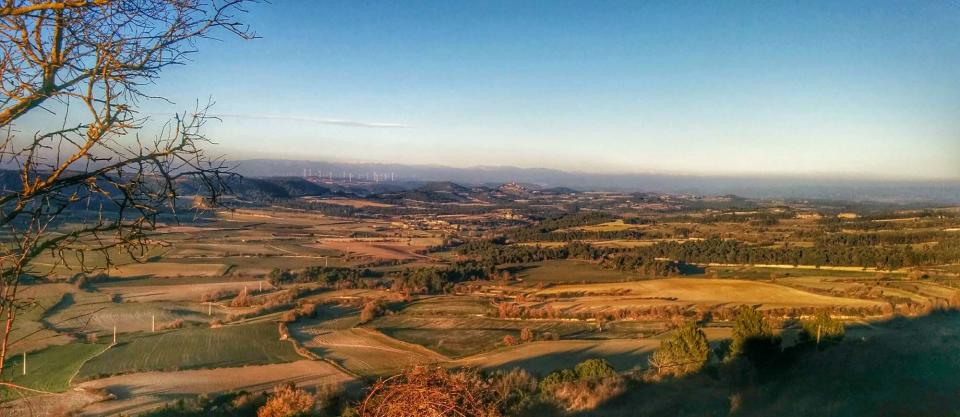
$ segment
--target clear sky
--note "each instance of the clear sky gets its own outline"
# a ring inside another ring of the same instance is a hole
[[[221,144],[218,149],[232,158],[271,157],[325,160],[455,165],[508,165],[602,172],[819,175],[895,178],[960,178],[960,1],[896,2],[875,1],[707,2],[493,1],[317,1],[273,0],[271,4],[254,5],[245,18],[262,39],[203,41],[191,65],[166,71],[155,90],[177,104],[150,103],[149,111],[166,114],[212,97],[223,119],[208,130]]]

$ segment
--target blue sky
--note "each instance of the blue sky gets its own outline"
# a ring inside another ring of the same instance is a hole
[[[212,97],[223,119],[208,130],[220,143],[218,150],[235,159],[258,157],[453,165],[508,165],[602,172],[653,172],[713,174],[753,174],[960,179],[960,1],[913,2],[854,1],[753,2],[641,2],[477,1],[395,2],[274,0],[271,4],[253,5],[245,18],[262,39],[203,41],[193,63],[167,71],[154,89],[176,104],[148,103],[149,111],[165,115]]]

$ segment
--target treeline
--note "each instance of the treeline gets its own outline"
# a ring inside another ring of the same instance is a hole
[[[503,238],[493,240],[478,240],[467,242],[457,248],[457,253],[462,256],[477,258],[494,265],[514,263],[523,263],[572,258],[581,259],[594,259],[602,254],[596,253],[595,248],[588,244],[580,242],[572,242],[562,246],[544,247],[536,245],[511,245],[505,244]]]
[[[513,229],[506,232],[506,237],[515,241],[553,241],[564,240],[564,238],[572,238],[572,236],[561,236],[578,231],[567,231],[560,233],[556,233],[557,230],[594,225],[614,221],[616,217],[608,213],[597,211],[586,211],[545,219],[533,225]],[[592,232],[591,236],[596,235],[596,232]]]
[[[818,246],[832,246],[836,245],[853,246],[867,246],[913,244],[926,243],[944,240],[955,240],[960,239],[960,234],[938,231],[894,232],[859,233],[845,233],[823,234],[816,236],[816,242]]]
[[[458,248],[459,255],[472,257],[488,265],[495,265],[536,262],[551,260],[576,259],[601,262],[603,267],[625,271],[635,271],[646,275],[663,277],[692,273],[694,268],[680,261],[656,259],[652,256],[622,248],[600,247],[577,241],[568,243],[564,246],[546,247],[527,245],[505,245],[502,240],[490,240],[468,242]]]
[[[759,264],[805,265],[824,266],[854,266],[893,270],[904,267],[924,266],[951,263],[960,261],[960,243],[954,240],[941,242],[923,250],[915,250],[909,246],[902,247],[892,246],[850,246],[842,244],[827,244],[810,247],[773,247],[753,246],[734,240],[709,239],[700,241],[674,242],[660,242],[655,245],[631,249],[631,256],[651,258],[666,258],[685,262],[700,263]]]
[[[960,262],[960,238],[951,238],[921,249],[915,249],[911,246],[855,245],[841,241],[823,241],[813,247],[779,247],[757,246],[734,240],[714,239],[680,242],[659,242],[654,245],[627,249],[599,247],[581,242],[573,242],[557,247],[546,247],[527,245],[506,245],[503,240],[469,242],[458,248],[458,254],[472,257],[494,265],[514,263],[523,263],[562,259],[578,259],[600,261],[607,267],[623,270],[634,270],[658,276],[690,273],[684,270],[691,263],[808,265],[817,266],[854,266],[892,270],[907,267],[926,266]]]
[[[781,212],[734,213],[736,212],[722,213],[714,213],[701,216],[685,215],[666,217],[659,220],[662,222],[685,222],[703,224],[728,223],[748,223],[752,225],[765,226],[777,225],[781,220],[794,218],[796,214],[792,211],[783,211]]]
[[[427,267],[404,269],[399,275],[394,278],[391,289],[398,292],[409,294],[434,294],[451,292],[457,283],[473,280],[483,280],[488,279],[494,275],[496,270],[494,264],[480,262],[471,260],[454,263],[448,267]]]
[[[316,266],[297,270],[274,268],[267,276],[268,282],[275,286],[279,286],[283,284],[304,283],[318,283],[331,288],[365,288],[372,285],[362,278],[374,278],[382,275],[368,269],[364,269],[341,267],[322,267]]]

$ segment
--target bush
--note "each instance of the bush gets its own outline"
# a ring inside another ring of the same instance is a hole
[[[616,372],[612,366],[604,359],[588,359],[576,365],[574,369],[579,380],[586,381],[596,380],[616,375]]]
[[[524,343],[533,341],[535,338],[534,334],[532,330],[526,327],[525,327],[521,329],[520,336],[520,341]]]
[[[671,338],[663,340],[660,347],[650,358],[650,364],[655,370],[658,375],[665,375],[680,376],[699,371],[709,361],[710,349],[705,333],[695,323],[689,322],[682,325],[676,330]]]
[[[364,304],[363,308],[360,315],[360,323],[366,323],[382,315],[385,311],[385,309],[382,302],[378,300],[371,300]]]
[[[315,400],[311,395],[302,389],[297,389],[293,384],[287,384],[276,387],[266,402],[257,412],[257,417],[297,417],[309,415],[313,409]]]
[[[537,381],[535,377],[527,371],[518,367],[510,371],[497,371],[492,374],[489,379],[491,387],[496,393],[500,401],[500,408],[509,415],[521,415],[523,410],[527,409],[535,403],[536,399],[535,393],[537,389]]]
[[[544,397],[555,402],[562,408],[568,411],[576,411],[590,409],[623,392],[625,388],[623,380],[605,359],[588,359],[578,364],[572,369],[563,369],[549,373],[540,384],[540,389]]]
[[[556,402],[564,409],[569,412],[593,409],[610,399],[624,392],[626,387],[623,378],[615,375],[593,381],[579,381],[566,383],[555,386],[547,395]]]
[[[562,370],[557,370],[550,373],[540,382],[539,387],[541,391],[546,392],[551,391],[554,387],[565,383],[574,382],[579,379],[577,373],[572,369],[560,369]]]
[[[475,372],[467,371],[452,372],[440,367],[427,367],[419,366],[387,379],[382,379],[372,386],[369,395],[357,405],[357,415],[361,417],[453,416],[498,417],[503,415],[498,407],[499,401],[496,391]]]
[[[168,322],[162,323],[156,326],[156,329],[159,330],[178,329],[183,328],[185,323],[183,319],[178,319]]]
[[[249,290],[245,287],[230,303],[230,307],[246,307],[250,306],[251,302],[248,291]]]

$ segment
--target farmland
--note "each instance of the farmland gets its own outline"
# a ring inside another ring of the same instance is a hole
[[[117,375],[127,373],[154,371],[171,371],[204,368],[214,368],[289,362],[301,359],[290,343],[279,340],[275,325],[270,322],[256,324],[225,326],[217,328],[200,328],[145,334],[130,334],[119,340],[117,345],[84,364],[77,376],[79,380],[88,380],[96,377]]]
[[[955,217],[897,222],[898,232],[843,231],[847,228],[870,228],[860,220],[838,227],[790,214],[763,201],[741,201],[753,209],[735,214],[670,197],[675,212],[649,211],[629,205],[624,194],[551,196],[530,192],[528,203],[511,203],[475,195],[461,203],[399,198],[304,199],[264,208],[255,205],[209,213],[178,225],[160,225],[152,233],[161,244],[142,257],[101,258],[91,256],[92,271],[44,257],[36,263],[53,273],[22,288],[33,302],[23,309],[13,333],[25,341],[13,345],[3,373],[12,381],[43,392],[4,393],[7,402],[22,395],[40,407],[67,407],[91,415],[140,412],[199,394],[268,390],[278,381],[291,381],[315,390],[330,384],[349,387],[420,364],[499,370],[522,368],[540,376],[587,359],[604,358],[620,373],[647,367],[651,355],[682,321],[697,321],[714,349],[722,349],[731,336],[732,311],[746,304],[771,319],[787,347],[796,343],[803,319],[825,311],[846,321],[852,335],[862,338],[879,337],[895,331],[876,323],[895,317],[920,315],[960,300],[960,267],[940,245],[960,235],[940,231],[960,224]],[[901,254],[899,247],[874,242],[922,241],[896,265],[883,263]],[[863,239],[856,252],[826,242],[841,239]],[[100,388],[118,399],[98,402]],[[22,375],[21,353],[28,353],[27,375]],[[802,205],[790,211],[830,210]],[[832,260],[849,254],[852,264]],[[578,212],[567,204],[592,209]]]

